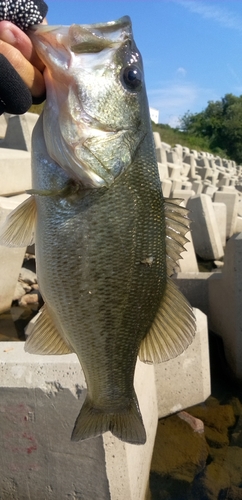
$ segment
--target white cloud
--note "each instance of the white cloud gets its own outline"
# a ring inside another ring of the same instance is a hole
[[[186,69],[182,67],[179,67],[176,72],[177,76],[181,77],[185,77],[187,73]]]
[[[179,125],[179,119],[189,110],[194,113],[200,111],[206,107],[208,100],[217,100],[218,97],[212,89],[202,88],[192,82],[165,81],[160,84],[159,88],[147,90],[149,105],[154,108],[159,110],[159,121],[162,123],[166,123],[173,127]]]
[[[174,1],[187,9],[191,12],[198,14],[205,19],[209,19],[213,20],[223,26],[228,28],[242,32],[242,18],[235,14],[230,10],[215,4],[217,2],[210,3],[198,0],[172,0]]]

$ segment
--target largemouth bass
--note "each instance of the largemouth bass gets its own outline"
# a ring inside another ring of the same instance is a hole
[[[39,26],[29,33],[38,54],[46,66],[44,74],[47,91],[46,105],[33,133],[33,154],[32,167],[33,185],[32,196],[10,215],[6,226],[2,229],[1,244],[26,245],[35,233],[38,281],[45,303],[31,335],[26,342],[26,350],[31,353],[52,354],[76,353],[83,369],[87,385],[87,396],[76,421],[72,436],[72,440],[83,440],[110,431],[121,440],[135,444],[145,444],[146,435],[133,383],[135,367],[138,354],[142,361],[150,363],[164,361],[180,354],[192,341],[195,331],[195,323],[191,307],[169,278],[176,260],[180,257],[189,227],[187,211],[179,205],[181,200],[164,200],[159,177],[145,87],[142,59],[133,39],[130,19],[126,17],[106,24],[61,26]]]

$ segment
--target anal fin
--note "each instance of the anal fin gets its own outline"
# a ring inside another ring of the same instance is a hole
[[[157,363],[171,359],[181,354],[192,342],[196,331],[196,323],[192,308],[186,299],[170,278],[167,278],[167,283],[160,307],[159,307],[152,325],[149,331],[142,341],[140,346],[139,357],[141,361],[148,363]]]
[[[36,205],[35,198],[31,196],[13,210],[8,216],[0,228],[0,244],[4,246],[13,247],[23,247],[32,244],[34,241],[34,233],[36,217]]]
[[[25,343],[25,351],[32,354],[53,355],[69,354],[73,352],[69,346],[65,342],[59,333],[54,323],[49,314],[46,304],[45,304],[40,311],[40,314],[37,320],[31,333],[27,339]]]

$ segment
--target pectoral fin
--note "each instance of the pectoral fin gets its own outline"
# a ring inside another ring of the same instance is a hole
[[[69,354],[73,352],[69,346],[65,342],[59,333],[55,326],[53,321],[50,316],[46,305],[44,305],[31,333],[27,339],[25,345],[25,351],[32,354],[50,355],[54,355]]]
[[[194,337],[196,329],[195,319],[192,308],[186,299],[174,284],[172,280],[168,278],[166,287],[161,304],[153,323],[148,333],[142,341],[139,353],[140,360],[147,363],[157,363],[168,360],[177,356],[183,352],[191,343]]]
[[[0,244],[4,246],[15,247],[23,247],[32,244],[34,241],[34,233],[36,217],[36,205],[35,200],[33,196],[31,196],[11,212],[7,217],[3,224],[0,228]]]

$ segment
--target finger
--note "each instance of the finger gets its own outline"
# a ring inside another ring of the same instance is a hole
[[[19,50],[28,61],[34,66],[41,71],[43,71],[44,67],[43,63],[39,58],[35,50],[29,37],[19,28],[13,24],[8,21],[0,21],[0,39],[5,42],[9,44]]]
[[[5,42],[0,40],[0,53],[4,55],[8,59],[10,63],[15,69],[27,86],[31,92],[34,97],[39,97],[45,93],[45,86],[44,79],[42,73],[27,60],[19,50]]]

